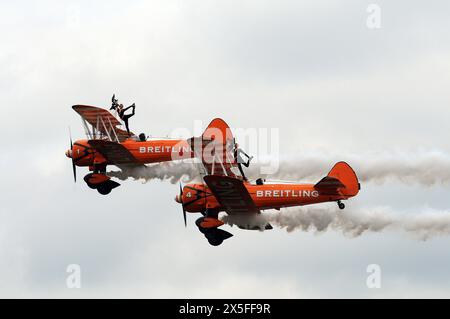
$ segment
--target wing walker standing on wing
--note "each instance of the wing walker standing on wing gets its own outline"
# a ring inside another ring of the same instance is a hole
[[[72,107],[81,117],[87,138],[73,142],[70,137],[70,147],[66,152],[66,156],[72,160],[74,178],[76,182],[76,167],[88,167],[91,172],[85,176],[84,180],[89,187],[104,195],[108,194],[120,184],[112,180],[106,173],[107,165],[114,165],[123,170],[142,167],[146,164],[191,158],[193,154],[186,140],[180,139],[156,139],[148,140],[143,132],[138,137],[128,129],[128,120],[134,113],[135,104],[123,110],[117,100],[113,95],[111,110],[117,110],[125,123],[126,130],[121,129],[122,123],[112,114],[108,110],[94,106],[82,105],[76,105]],[[133,108],[132,114],[123,115],[128,108]]]
[[[111,110],[116,110],[119,117],[124,123],[126,127],[127,132],[130,136],[129,124],[128,119],[135,115],[135,107],[136,109],[135,103],[134,103],[128,107],[124,108],[123,104],[119,104],[117,99],[115,99],[115,93],[112,98],[112,105],[110,109]],[[125,114],[126,111],[131,108],[132,108],[132,113],[130,114]]]

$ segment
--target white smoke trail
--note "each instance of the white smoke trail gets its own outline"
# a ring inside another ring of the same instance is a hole
[[[181,181],[184,183],[194,182],[198,181],[199,175],[199,171],[198,164],[191,162],[184,162],[180,161],[178,162],[167,162],[152,164],[135,168],[124,169],[120,171],[109,171],[107,176],[115,177],[121,180],[125,180],[129,178],[133,178],[136,180],[141,180],[145,182],[155,179],[163,180],[167,180],[173,184]]]
[[[387,207],[379,207],[355,209],[346,209],[342,211],[334,207],[303,207],[282,210],[281,212],[271,213],[264,213],[253,218],[232,216],[223,215],[222,220],[230,225],[245,225],[256,226],[261,228],[268,223],[291,232],[296,230],[311,231],[318,233],[322,233],[328,230],[340,231],[345,235],[351,237],[356,237],[368,232],[395,231],[402,231],[411,234],[417,239],[424,240],[437,236],[450,235],[450,210],[439,211],[427,208],[419,212],[402,213],[396,212],[391,208]]]
[[[281,158],[278,164],[278,169],[275,173],[265,177],[272,179],[285,179],[294,181],[307,180],[313,182],[326,175],[335,162],[343,160],[349,163],[354,169],[361,182],[368,182],[383,183],[387,181],[398,181],[404,183],[421,184],[419,185],[429,186],[437,184],[450,184],[450,155],[439,151],[422,151],[413,153],[389,152],[377,152],[354,155],[348,154],[341,156],[331,155],[323,153],[303,153],[294,157],[285,157]],[[261,160],[259,163],[253,163],[248,171],[248,175],[254,178],[258,177],[262,167],[268,167],[270,161]]]
[[[347,154],[343,156],[330,155],[323,153],[303,153],[297,156],[280,158],[277,171],[273,174],[264,177],[270,179],[278,179],[296,181],[305,181],[314,182],[326,175],[334,163],[341,160],[345,160],[353,167],[361,182],[374,182],[379,184],[389,181],[397,181],[408,184],[419,184],[425,186],[440,184],[446,185],[450,184],[450,155],[436,151],[406,153],[396,152],[377,152],[355,155]],[[195,180],[201,181],[199,163],[186,161],[149,164],[145,167],[108,172],[108,175],[124,180],[130,177],[147,181],[154,179],[166,180],[175,183],[181,180],[188,182]],[[260,177],[261,168],[269,166],[270,161],[262,159],[258,162],[252,163],[246,171],[247,175],[255,179]]]

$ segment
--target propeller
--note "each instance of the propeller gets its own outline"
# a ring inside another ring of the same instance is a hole
[[[179,187],[180,185],[180,191],[179,196],[180,202],[182,206],[183,215],[185,227],[187,227],[187,221],[186,212],[184,204],[182,200],[183,190],[181,182],[180,181]]]
[[[76,167],[75,162],[73,156],[73,154],[71,154],[72,165],[74,180],[75,183],[76,181]],[[69,128],[70,147],[70,151],[72,152],[73,147],[73,143],[72,140],[70,127]]]

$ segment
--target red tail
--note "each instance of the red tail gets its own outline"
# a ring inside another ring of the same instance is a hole
[[[360,185],[357,177],[354,171],[347,163],[343,162],[337,162],[331,170],[326,177],[325,177],[315,185],[315,188],[323,192],[330,194],[341,194],[347,197],[351,197],[357,195],[360,189]]]

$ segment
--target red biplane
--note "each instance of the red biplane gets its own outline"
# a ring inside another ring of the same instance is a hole
[[[343,201],[358,194],[360,187],[357,176],[351,167],[345,162],[338,162],[325,177],[315,184],[271,183],[258,179],[255,184],[250,182],[237,171],[237,164],[232,152],[234,141],[231,131],[226,123],[219,119],[215,119],[200,138],[193,138],[189,140],[189,144],[197,144],[192,148],[196,154],[196,157],[201,158],[207,174],[203,177],[204,183],[200,184],[190,184],[180,187],[180,193],[174,199],[182,205],[185,226],[186,224],[186,212],[193,213],[200,213],[204,216],[196,220],[196,225],[205,236],[210,244],[214,246],[220,245],[225,240],[233,235],[219,228],[225,223],[219,218],[219,212],[225,212],[230,216],[238,217],[242,216],[244,220],[248,220],[259,214],[263,210],[306,205],[333,201],[337,202],[340,209],[345,209]],[[271,229],[272,225],[266,224],[261,227],[256,227],[250,223],[236,224],[242,229]]]
[[[120,184],[112,180],[106,174],[106,165],[115,165],[122,169],[142,167],[146,164],[191,158],[193,154],[187,141],[180,139],[147,139],[143,133],[138,136],[121,128],[122,124],[115,116],[105,109],[97,107],[84,105],[75,105],[71,107],[81,116],[87,138],[82,140],[70,141],[70,149],[66,151],[66,156],[72,160],[74,178],[76,182],[76,166],[87,166],[91,172],[83,178],[90,188],[96,189],[101,194],[105,195]]]

